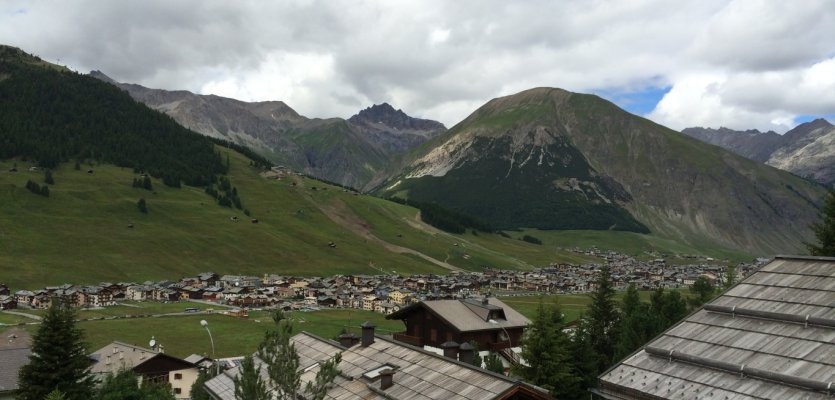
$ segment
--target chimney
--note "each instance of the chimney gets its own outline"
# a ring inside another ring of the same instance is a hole
[[[339,336],[339,340],[340,344],[344,347],[349,348],[355,345],[359,342],[359,338],[353,333],[346,333]]]
[[[466,342],[461,344],[459,348],[459,352],[458,356],[460,361],[467,364],[472,364],[474,357],[474,351],[475,349],[470,343]]]
[[[454,360],[457,360],[457,356],[459,344],[453,341],[450,341],[443,343],[439,346],[443,349],[443,355]]]
[[[489,304],[488,299],[488,297],[486,296],[482,298],[482,305],[487,305]]]
[[[361,325],[362,331],[362,336],[361,343],[362,347],[367,347],[374,343],[374,331],[376,326],[370,321],[367,321]]]
[[[393,386],[393,377],[394,371],[391,369],[385,369],[379,373],[380,377],[380,389],[385,390],[392,386]]]

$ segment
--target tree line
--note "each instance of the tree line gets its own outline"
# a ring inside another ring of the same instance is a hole
[[[692,297],[684,298],[679,291],[658,288],[651,294],[649,303],[641,301],[638,290],[633,286],[629,286],[622,300],[617,303],[608,267],[603,267],[595,281],[596,289],[591,295],[591,303],[586,314],[579,319],[573,334],[565,332],[567,325],[558,303],[546,304],[540,300],[536,313],[525,334],[522,356],[529,366],[516,366],[511,372],[531,383],[547,389],[556,399],[574,399],[589,398],[588,389],[596,386],[598,376],[612,366],[682,319],[692,310],[712,299],[718,292],[706,277],[701,277],[691,288]],[[735,271],[729,267],[724,287],[733,286]]]
[[[423,202],[419,202],[398,197],[389,197],[388,200],[398,203],[414,207],[420,210],[420,216],[422,221],[432,226],[447,232],[457,234],[461,234],[465,233],[467,229],[471,229],[484,232],[493,232],[494,230],[490,224],[480,219],[459,211],[450,210],[435,203]]]

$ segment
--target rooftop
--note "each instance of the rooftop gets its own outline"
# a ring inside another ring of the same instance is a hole
[[[794,398],[813,399],[831,398],[828,394],[835,394],[835,281],[835,258],[779,256],[735,286],[652,341],[646,346],[600,376],[600,394],[609,399],[665,398],[758,399]]]

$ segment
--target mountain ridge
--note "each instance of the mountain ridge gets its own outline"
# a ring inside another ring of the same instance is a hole
[[[520,210],[518,205],[533,201],[540,208],[558,211],[563,224],[598,206],[608,206],[612,214],[598,222],[610,221],[614,230],[632,219],[651,230],[668,236],[731,243],[739,248],[767,252],[800,250],[802,238],[809,238],[808,222],[814,222],[823,189],[789,174],[751,161],[626,112],[610,102],[593,95],[579,94],[552,88],[536,88],[491,100],[413,157],[409,165],[383,186],[379,193],[439,204],[491,221],[507,213],[537,215],[538,211]],[[480,163],[502,170],[496,181],[509,177],[518,169],[536,164],[549,166],[535,176],[494,184],[484,177],[470,178],[454,172]],[[465,194],[481,186],[489,186],[494,194],[514,185],[503,202],[490,204],[492,199]],[[566,197],[581,199],[570,212],[561,212]],[[476,144],[480,142],[494,144],[489,150]],[[775,224],[789,225],[775,229]]]
[[[350,119],[334,118],[309,118],[301,115],[282,101],[247,102],[215,95],[201,95],[183,90],[152,89],[137,84],[119,83],[100,71],[91,71],[90,75],[115,85],[130,94],[134,99],[169,115],[182,125],[199,133],[250,147],[274,161],[325,180],[362,189],[381,174],[385,168],[409,150],[446,130],[443,124],[436,121],[414,118],[390,106],[373,106],[361,111]],[[374,114],[385,116],[386,123],[369,120]]]
[[[756,130],[737,131],[726,128],[715,129],[705,128],[686,128],[681,132],[710,144],[716,145],[747,158],[773,166],[831,187],[835,187],[835,126],[824,119],[820,118],[801,124],[781,135],[772,132],[762,133]]]

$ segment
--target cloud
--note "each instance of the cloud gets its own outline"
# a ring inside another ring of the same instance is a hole
[[[575,91],[598,93],[630,109],[677,128],[696,125],[788,128],[799,115],[832,114],[832,62],[835,52],[835,0],[808,0],[802,6],[789,2],[703,0],[678,2],[658,0],[616,1],[548,1],[511,2],[494,0],[354,1],[297,0],[280,2],[201,0],[182,1],[146,0],[141,2],[78,0],[71,2],[5,2],[0,5],[0,37],[10,44],[84,72],[98,68],[117,80],[168,89],[183,89],[250,100],[283,100],[302,114],[315,117],[349,116],[371,103],[389,102],[411,114],[440,120],[450,127],[489,99],[538,86],[553,86]],[[657,106],[652,103],[669,89]]]

